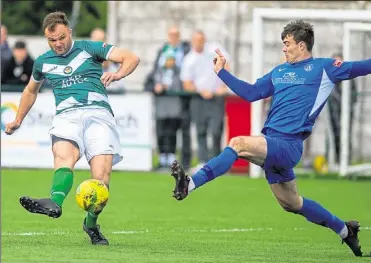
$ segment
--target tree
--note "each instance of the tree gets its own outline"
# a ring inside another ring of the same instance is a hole
[[[16,1],[6,0],[2,2],[2,22],[8,29],[8,34],[15,35],[43,35],[42,26],[43,19],[48,13],[56,11],[64,11],[71,20],[73,1],[48,1],[44,0],[28,1]],[[81,1],[81,6],[78,23],[76,27],[76,37],[88,37],[92,29],[96,27],[101,27],[105,29],[107,22],[107,1]]]

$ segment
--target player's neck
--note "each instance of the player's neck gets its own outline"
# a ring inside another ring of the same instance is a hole
[[[303,54],[296,58],[291,64],[299,63],[306,60],[310,58],[312,58],[312,54],[310,53],[303,53]]]

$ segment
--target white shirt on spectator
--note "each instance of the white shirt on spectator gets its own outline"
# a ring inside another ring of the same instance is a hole
[[[213,60],[216,54],[214,49],[219,48],[223,54],[226,58],[228,62],[230,57],[223,47],[214,43],[209,44],[205,44],[205,47],[203,53],[198,53],[192,50],[185,56],[181,70],[181,77],[180,75],[182,81],[193,81],[197,91],[206,90],[213,92],[217,89],[224,84],[214,71],[214,67]]]

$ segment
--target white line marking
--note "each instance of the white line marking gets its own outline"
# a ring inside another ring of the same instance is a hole
[[[267,227],[269,228],[242,228],[220,229],[181,229],[161,230],[157,230],[151,231],[147,229],[143,230],[120,230],[111,232],[111,234],[123,235],[132,234],[158,233],[172,233],[176,232],[177,233],[181,232],[185,233],[189,232],[200,233],[224,233],[243,232],[276,231],[288,230],[299,231],[306,230],[306,228],[296,228],[278,229]],[[55,232],[23,232],[19,233],[13,232],[3,232],[1,236],[31,236],[54,235],[64,235],[73,234],[73,232],[62,232],[59,231]],[[360,227],[360,231],[361,230],[371,231],[371,227],[367,226],[365,227]]]

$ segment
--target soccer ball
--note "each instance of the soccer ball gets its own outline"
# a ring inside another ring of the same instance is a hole
[[[77,187],[76,194],[76,200],[79,207],[88,212],[94,213],[98,213],[103,210],[107,203],[109,196],[109,191],[106,185],[102,181],[95,179],[89,179],[84,181]]]

